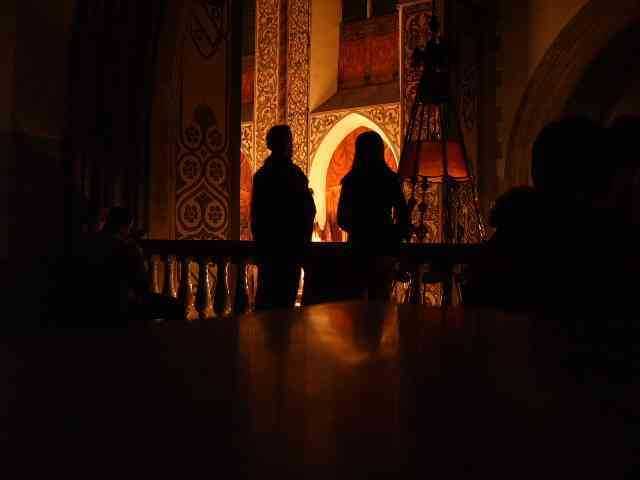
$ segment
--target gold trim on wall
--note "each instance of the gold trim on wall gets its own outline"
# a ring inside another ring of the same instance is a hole
[[[255,60],[256,64],[255,83],[255,110],[254,114],[255,130],[255,157],[256,167],[260,166],[269,153],[265,141],[268,130],[278,122],[279,76],[280,0],[256,0],[256,43]]]
[[[354,113],[362,115],[378,125],[395,145],[398,150],[401,143],[400,116],[400,103],[392,103],[332,111],[319,113],[311,115],[310,142],[310,160],[314,159],[318,149],[325,137],[338,122],[350,114]]]
[[[294,140],[294,161],[304,172],[308,172],[309,162],[309,119],[310,71],[310,0],[288,0],[288,7],[287,82],[287,122],[291,128]]]

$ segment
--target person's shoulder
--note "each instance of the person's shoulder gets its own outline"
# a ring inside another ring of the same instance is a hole
[[[259,168],[258,168],[253,177],[253,183],[254,187],[264,184],[269,182],[269,179],[272,175],[272,169],[268,165],[264,164]]]
[[[290,163],[289,167],[294,174],[305,179],[307,179],[307,177],[306,175],[300,167],[294,163]]]
[[[297,165],[291,163],[289,167],[291,173],[294,178],[298,181],[305,184],[305,185],[308,184],[308,178],[301,168]]]
[[[254,179],[259,179],[263,177],[267,174],[268,174],[268,170],[267,166],[263,164],[262,166],[257,169],[254,175]]]

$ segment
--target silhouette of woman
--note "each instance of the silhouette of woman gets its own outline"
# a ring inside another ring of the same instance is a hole
[[[354,251],[354,264],[359,292],[370,299],[385,300],[389,299],[393,263],[392,258],[381,256],[408,236],[409,226],[408,211],[398,176],[387,165],[384,158],[384,144],[382,139],[376,132],[370,131],[359,135],[356,141],[355,158],[350,172],[343,178],[338,210],[338,225],[348,233],[348,241]]]

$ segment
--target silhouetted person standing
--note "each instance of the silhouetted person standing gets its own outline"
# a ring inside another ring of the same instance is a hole
[[[300,278],[303,253],[311,240],[315,215],[315,206],[306,175],[292,162],[293,146],[292,132],[287,125],[277,125],[268,132],[266,141],[271,154],[254,176],[251,204],[251,224],[253,235],[257,245],[259,270],[256,309],[279,308],[289,308],[294,306]]]
[[[356,141],[356,149],[352,170],[343,178],[338,210],[338,225],[349,234],[348,241],[354,250],[355,269],[360,279],[360,288],[365,290],[369,299],[387,300],[389,296],[392,277],[392,259],[379,256],[386,249],[391,249],[408,236],[409,228],[408,208],[403,194],[399,177],[387,165],[384,158],[384,142],[376,132],[369,131],[359,135]]]

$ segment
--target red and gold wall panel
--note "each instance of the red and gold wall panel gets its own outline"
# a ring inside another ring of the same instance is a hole
[[[397,79],[399,71],[398,38],[398,15],[392,15],[343,24],[341,33],[339,71],[339,88],[355,88],[367,85],[387,83]]]
[[[243,105],[253,104],[254,100],[255,74],[255,60],[254,56],[248,56],[243,58],[242,75],[242,87],[241,100]]]
[[[254,128],[252,123],[243,123],[241,127],[241,153],[240,176],[240,240],[250,240],[252,236],[250,225],[250,208],[252,189],[252,182],[255,171],[254,146],[254,141],[253,134]]]

